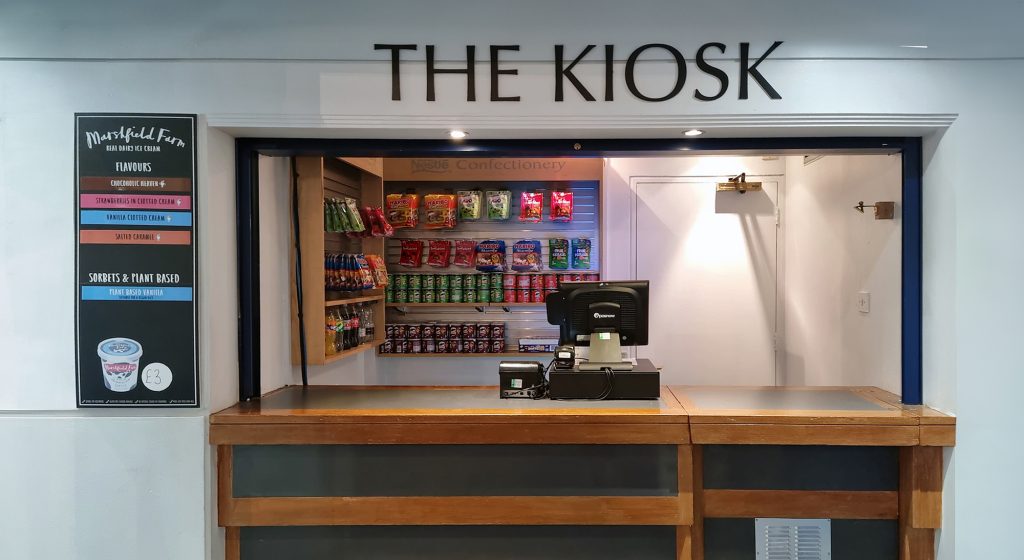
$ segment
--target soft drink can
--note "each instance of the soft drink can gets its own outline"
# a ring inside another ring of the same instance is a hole
[[[434,303],[436,296],[436,290],[422,290],[422,303]]]
[[[423,341],[422,353],[435,353],[436,351],[435,344],[435,340],[432,338],[424,338]]]
[[[408,324],[399,324],[394,325],[394,339],[399,340],[403,340],[407,338],[408,334]]]
[[[476,301],[477,292],[476,289],[466,288],[463,292],[463,302],[468,303],[475,303]]]
[[[504,273],[502,276],[502,287],[506,289],[514,289],[516,286],[517,275],[513,273]]]
[[[558,284],[556,275],[551,273],[547,273],[543,275],[543,287],[546,289],[552,289],[557,288],[557,284]]]
[[[478,291],[486,290],[490,289],[490,274],[478,274],[477,277],[476,288],[477,286]]]
[[[464,282],[464,276],[460,274],[453,274],[449,275],[450,287],[452,289],[462,289],[465,287]]]
[[[494,322],[490,324],[490,334],[489,338],[493,340],[504,340],[505,334],[506,326],[504,322]]]
[[[540,274],[530,274],[530,283],[529,288],[534,289],[543,288],[544,284],[543,276]]]
[[[394,299],[393,297],[395,303],[408,303],[408,291],[405,289],[396,289],[394,293]]]
[[[493,353],[505,353],[505,339],[494,339],[489,342],[491,346],[490,351]]]
[[[476,325],[473,323],[463,323],[460,328],[461,334],[461,339],[471,339],[476,337]]]
[[[492,285],[490,292],[490,296],[491,302],[496,303],[500,303],[504,301],[503,290],[499,287],[495,287]]]
[[[481,289],[483,288],[477,290],[477,302],[482,303],[486,303],[490,302],[490,295],[491,293],[489,289]]]
[[[394,352],[394,341],[388,339],[379,345],[379,352],[383,354],[392,353]]]
[[[476,353],[476,339],[463,339],[462,342],[462,353]]]
[[[587,273],[583,275],[583,279],[586,281],[598,281],[599,279],[599,274],[595,273]]]
[[[422,338],[427,339],[432,339],[436,337],[435,330],[435,323],[425,323],[421,325],[421,334]]]
[[[449,335],[448,324],[446,323],[438,323],[434,325],[434,337],[437,339],[447,339]]]
[[[435,340],[435,345],[434,349],[435,353],[444,354],[449,352],[449,340],[439,338]]]
[[[449,289],[451,286],[451,276],[447,274],[437,274],[436,285],[437,289]]]
[[[432,290],[436,289],[436,276],[433,274],[423,274],[421,280],[421,288],[424,290]]]
[[[529,289],[531,280],[531,275],[527,274],[517,274],[516,277],[516,287],[519,289]]]
[[[531,294],[531,303],[544,303],[545,293],[543,289],[537,288],[539,289],[534,289],[530,290]]]
[[[463,285],[464,289],[476,289],[476,274],[470,274],[463,274]]]
[[[394,301],[394,294],[395,294],[394,290],[390,287],[388,287],[385,291],[385,303],[393,303]]]
[[[422,331],[421,324],[415,323],[411,323],[407,325],[406,339],[417,339],[422,338]]]
[[[559,283],[569,282],[572,281],[572,275],[568,273],[564,273],[559,275]]]
[[[578,273],[575,273],[571,274],[571,281],[576,282],[582,281],[583,277],[582,274]]]
[[[503,273],[499,272],[494,272],[496,273],[491,273],[491,278],[490,283],[491,289],[498,287],[503,287]]]
[[[530,303],[531,294],[529,289],[516,289],[516,303]]]
[[[449,292],[449,299],[448,297],[450,303],[462,303],[464,298],[464,292],[462,288],[457,288],[453,287]]]
[[[418,289],[412,289],[412,288],[408,290],[408,298],[407,303],[422,303],[422,290]]]
[[[516,290],[513,288],[507,288],[503,290],[503,301],[509,303],[514,303],[516,300]]]
[[[385,339],[395,339],[395,324],[385,324]]]
[[[422,353],[423,349],[422,340],[418,338],[410,340],[411,346],[410,353],[417,354]]]
[[[418,274],[410,274],[407,281],[408,285],[408,289],[412,290],[415,289],[422,289],[422,275]]]
[[[437,303],[449,303],[450,294],[449,290],[446,288],[440,288],[436,290],[435,301]]]
[[[464,353],[465,348],[463,339],[459,338],[460,339],[449,340],[448,349],[450,353]]]
[[[404,345],[409,342],[406,340],[392,340],[392,346],[391,351],[397,354],[406,353]]]
[[[404,290],[408,288],[408,274],[394,274],[393,277],[393,282],[395,289],[400,289]]]
[[[459,323],[450,323],[448,326],[448,336],[449,340],[457,340],[462,338],[462,325]]]

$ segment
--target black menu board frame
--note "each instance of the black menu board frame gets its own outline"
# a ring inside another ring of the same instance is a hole
[[[197,209],[197,115],[160,113],[75,113],[75,303],[76,391],[78,408],[199,408],[199,361]]]

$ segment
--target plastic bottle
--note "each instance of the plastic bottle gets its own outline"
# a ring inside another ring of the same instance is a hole
[[[375,338],[375,328],[372,309],[367,305],[364,309],[365,338],[365,342],[368,343],[372,342]]]
[[[337,353],[344,350],[344,318],[340,308],[335,308],[335,348]]]
[[[326,319],[325,342],[325,352],[328,356],[336,353],[335,343],[336,331],[336,324],[333,313],[328,313]]]

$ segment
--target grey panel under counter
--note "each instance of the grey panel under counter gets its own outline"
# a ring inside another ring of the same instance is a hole
[[[894,520],[831,520],[832,539],[832,553],[831,560],[899,560],[898,534],[898,523]],[[704,519],[704,536],[705,560],[758,560],[755,549],[754,519],[726,519]]]
[[[243,527],[240,532],[241,560],[280,560],[285,558],[308,560],[578,560],[674,560],[676,527],[620,526],[406,526],[384,527],[349,526],[345,527]]]
[[[250,445],[234,446],[233,496],[240,497],[306,496],[673,496],[678,494],[677,447],[671,445]]]
[[[702,447],[703,457],[703,481],[705,489],[770,490],[822,490],[885,491],[898,489],[898,448],[865,446],[792,446],[770,445],[707,445]]]

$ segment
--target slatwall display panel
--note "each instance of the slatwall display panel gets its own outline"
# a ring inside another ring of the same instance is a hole
[[[471,239],[478,241],[493,239],[505,241],[507,264],[511,264],[511,245],[520,239],[533,239],[541,241],[544,271],[549,271],[548,239],[553,238],[568,238],[585,237],[591,240],[591,266],[588,272],[598,272],[600,268],[599,255],[599,181],[529,182],[384,182],[385,194],[414,192],[420,195],[419,225],[415,228],[397,229],[393,238],[389,239],[387,246],[387,263],[390,271],[397,273],[409,272],[460,273],[474,272],[474,270],[452,266],[445,268],[435,268],[424,265],[417,269],[398,266],[401,249],[401,239]],[[461,221],[451,230],[427,230],[424,226],[423,194],[456,194],[461,190],[480,190],[485,197],[488,190],[511,190],[511,218],[506,221],[491,221],[486,219],[486,205],[482,211],[483,219],[476,221]],[[555,223],[550,220],[550,193],[555,190],[568,190],[574,194],[573,221],[566,223]],[[543,192],[543,204],[542,221],[538,223],[524,223],[519,221],[519,203],[522,192]],[[429,255],[424,247],[424,264]],[[556,272],[578,272],[571,269]]]
[[[325,198],[342,198],[346,197],[355,199],[358,205],[362,207],[362,200],[361,179],[358,172],[347,168],[329,159],[325,159],[323,181]],[[351,238],[343,233],[325,232],[325,252],[332,253],[354,253],[361,252],[362,247],[360,238]]]
[[[506,266],[511,267],[512,244],[524,238],[541,241],[543,272],[558,273],[600,273],[599,181],[518,181],[496,182],[472,181],[418,182],[384,181],[385,194],[414,192],[420,195],[419,225],[415,228],[399,228],[386,244],[386,259],[389,271],[394,274],[460,274],[477,273],[476,269],[452,266],[437,268],[426,265],[429,254],[428,247],[424,247],[423,265],[417,269],[398,265],[402,239],[442,239],[503,240],[506,244]],[[466,322],[504,322],[506,326],[506,352],[518,352],[518,338],[532,337],[558,338],[558,328],[547,323],[544,303],[534,305],[509,307],[507,312],[495,304],[482,304],[482,312],[472,307],[389,307],[387,315],[387,323]],[[506,221],[486,220],[486,199],[483,204],[481,220],[476,221],[461,221],[451,230],[425,230],[423,196],[427,194],[456,194],[461,190],[479,190],[485,198],[488,190],[508,190],[512,193],[510,219]],[[549,238],[570,239],[584,237],[591,240],[591,267],[587,270],[553,270],[549,268]],[[572,191],[573,195],[573,221],[566,223],[555,223],[550,220],[550,193],[556,190]],[[542,221],[537,223],[519,222],[519,205],[522,192],[543,192]]]

